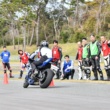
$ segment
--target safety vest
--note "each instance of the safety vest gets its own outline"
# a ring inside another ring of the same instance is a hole
[[[78,47],[78,60],[81,60],[82,58],[82,54],[83,50],[81,46],[79,49]]]
[[[71,66],[72,62],[72,60],[67,61],[69,62],[64,61],[63,71],[64,71],[69,67]],[[67,73],[71,71],[69,68],[66,72],[67,72]]]
[[[23,52],[23,55],[20,55],[21,62],[25,64],[28,62],[28,57],[25,52],[24,54]]]
[[[97,41],[94,42],[96,43],[92,43],[91,41],[90,45],[90,49],[91,55],[97,55],[98,53]]]
[[[87,51],[88,45],[84,46],[83,49],[82,58],[87,58],[88,54],[88,49]]]
[[[53,61],[54,60],[59,60],[60,58],[60,56],[59,47],[53,47],[52,52]]]
[[[104,41],[106,42],[102,43],[102,48],[103,56],[106,56],[110,54],[110,47],[108,45],[108,41]]]

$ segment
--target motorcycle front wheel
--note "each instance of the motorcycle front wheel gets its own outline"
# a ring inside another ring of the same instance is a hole
[[[28,80],[25,78],[25,80],[23,84],[23,87],[26,88],[29,86]]]

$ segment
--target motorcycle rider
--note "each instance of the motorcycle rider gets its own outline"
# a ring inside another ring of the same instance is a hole
[[[100,44],[97,40],[96,42],[96,37],[93,35],[91,35],[90,38],[91,42],[90,43],[89,49],[90,51],[90,55],[92,66],[92,70],[94,74],[94,78],[95,76],[94,80],[98,80],[98,73],[96,72],[99,72],[100,78],[100,80],[104,80],[103,73],[100,66],[100,60],[101,48]]]
[[[107,76],[107,80],[110,81],[110,41],[107,41],[106,37],[104,36],[102,36],[100,37],[101,41],[101,45],[102,49],[101,47],[104,60],[105,68],[105,69]]]
[[[49,49],[49,47],[48,47],[49,45],[48,42],[44,40],[44,41],[43,41],[40,43],[39,53],[40,53],[40,57],[38,61],[32,61],[32,59],[31,58],[29,58],[29,61],[31,62],[31,68],[32,68],[32,71],[34,71],[36,69],[36,67],[42,65],[44,61],[46,61],[47,59],[50,59],[51,60],[52,59],[52,50],[51,49]],[[38,50],[37,50],[38,53]],[[34,54],[34,53],[33,54]],[[32,56],[32,55],[31,55]],[[33,56],[34,56],[34,55]],[[32,73],[33,73],[33,72]]]

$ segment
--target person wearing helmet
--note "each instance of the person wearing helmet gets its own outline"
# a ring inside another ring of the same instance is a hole
[[[38,50],[39,50],[39,52],[37,51],[39,54],[40,52],[40,57],[38,61],[34,61],[31,63],[32,71],[33,71],[37,68],[35,67],[42,65],[44,61],[46,61],[48,59],[52,59],[52,51],[53,50],[49,49],[48,45],[49,46],[48,42],[44,40],[44,41],[41,42],[40,47]],[[29,60],[31,61],[30,57]],[[31,54],[31,56],[32,56],[32,55]]]

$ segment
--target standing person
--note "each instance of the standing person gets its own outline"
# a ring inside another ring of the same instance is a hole
[[[100,58],[101,50],[101,46],[99,42],[97,40],[96,42],[96,37],[93,35],[91,35],[90,38],[91,42],[90,43],[90,54],[92,66],[92,70],[94,74],[94,78],[95,76],[94,80],[98,80],[98,73],[96,72],[99,72],[100,78],[100,80],[104,80],[103,73],[100,66]]]
[[[82,66],[82,57],[83,47],[81,42],[76,43],[78,44],[78,49],[76,57],[76,60],[78,60],[78,65],[79,77],[78,79],[81,80],[83,75]]]
[[[69,59],[69,55],[65,55],[64,59],[65,57],[65,60],[62,64],[61,71],[62,69],[62,75],[61,79],[65,79],[66,77],[68,80],[70,75],[72,80],[73,79],[74,73],[75,71],[73,67],[73,61]]]
[[[10,66],[9,60],[10,56],[10,52],[6,49],[6,46],[4,46],[3,49],[4,50],[1,54],[1,57],[4,70],[4,74],[7,74],[7,69],[6,69],[7,67],[10,72],[9,74],[10,78],[14,78],[14,76],[12,76],[12,70]]]
[[[24,50],[18,50],[18,53],[20,56],[21,68],[19,78],[21,79],[24,71],[27,63],[28,61],[28,54],[24,52],[22,51]]]
[[[60,69],[60,67],[62,56],[62,49],[58,46],[58,42],[59,41],[55,40],[53,42],[54,47],[53,45],[52,51],[52,55],[54,64],[59,66]],[[60,74],[59,69],[56,74],[56,79],[59,79],[60,77],[60,76],[59,72]]]
[[[100,37],[101,41],[102,52],[104,59],[105,69],[107,76],[107,80],[110,81],[110,42],[108,41],[107,40],[105,36],[102,36]]]
[[[90,63],[89,52],[89,45],[86,38],[83,38],[82,41],[83,48],[82,57],[82,66],[84,67],[82,67],[85,73],[85,75],[84,79],[85,79],[89,80],[91,75],[90,67]]]

